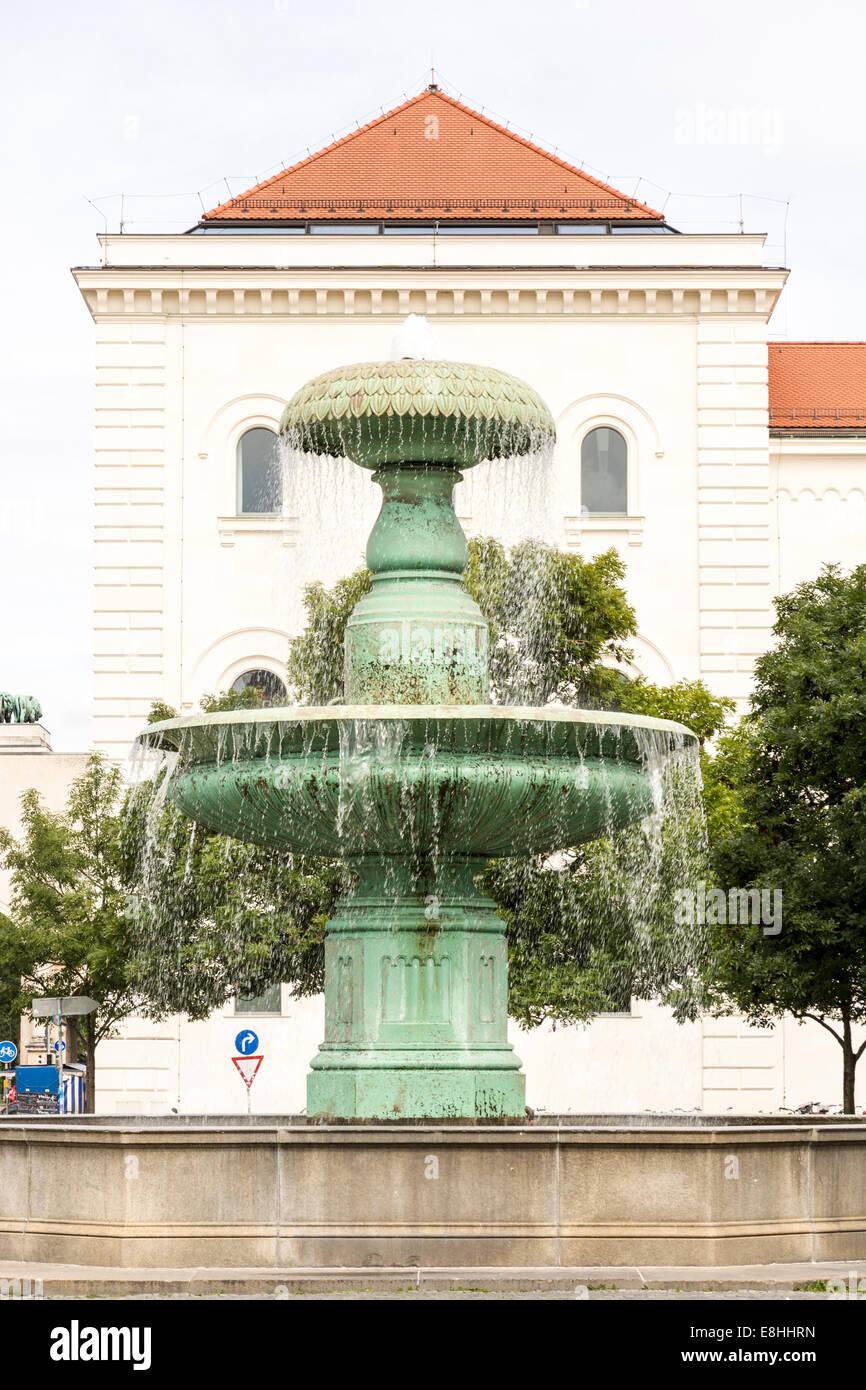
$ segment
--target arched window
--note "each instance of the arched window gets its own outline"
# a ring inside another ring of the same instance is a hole
[[[281,470],[278,454],[278,437],[272,430],[262,427],[255,427],[245,432],[237,443],[237,502],[239,514],[275,514],[281,510],[282,490]]]
[[[581,509],[590,515],[626,516],[628,508],[628,480],[627,445],[623,435],[613,428],[603,426],[592,429],[584,438],[581,447]]]
[[[279,704],[285,702],[287,695],[286,685],[275,674],[266,670],[256,669],[243,672],[233,683],[231,688],[234,692],[239,692],[249,687],[254,687],[259,691],[264,704]]]

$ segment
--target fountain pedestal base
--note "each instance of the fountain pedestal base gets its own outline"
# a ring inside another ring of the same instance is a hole
[[[452,1122],[475,1120],[519,1119],[525,1117],[525,1078],[519,1071],[478,1067],[450,1067],[444,1058],[441,1064],[418,1068],[394,1062],[389,1066],[377,1067],[354,1064],[337,1069],[321,1052],[315,1061],[323,1068],[310,1073],[307,1085],[307,1116],[331,1120],[343,1118],[350,1120],[447,1119]]]
[[[484,862],[476,859],[451,861],[436,872],[416,869],[403,859],[369,857],[357,862],[358,882],[354,895],[344,899],[328,924],[325,948],[325,1037],[308,1078],[307,1116],[325,1119],[474,1119],[521,1118],[525,1112],[524,1076],[507,1037],[507,955],[503,922],[496,916],[495,905],[475,888],[474,879]]]

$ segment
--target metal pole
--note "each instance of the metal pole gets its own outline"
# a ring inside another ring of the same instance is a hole
[[[58,1116],[63,1112],[64,1097],[63,1094],[63,1048],[62,1025],[62,1013],[58,1011],[57,1020],[59,1037],[58,1041],[60,1045],[58,1049],[58,1068],[59,1076],[58,1081],[59,1087],[58,1110]]]

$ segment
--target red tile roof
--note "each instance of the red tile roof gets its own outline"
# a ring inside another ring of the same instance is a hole
[[[230,221],[369,220],[410,221],[607,220],[663,223],[663,215],[608,186],[432,87],[400,106],[206,214],[204,222]]]
[[[866,342],[781,342],[769,344],[769,398],[771,430],[866,430]]]

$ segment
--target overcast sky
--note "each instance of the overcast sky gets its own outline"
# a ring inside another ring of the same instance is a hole
[[[288,0],[75,0],[40,0],[40,4],[4,6],[2,47],[3,235],[2,429],[0,687],[40,696],[56,750],[84,749],[89,739],[89,476],[92,397],[92,323],[68,271],[73,264],[96,264],[103,215],[116,228],[123,192],[125,217],[138,231],[191,224],[201,196],[210,207],[243,187],[420,89],[434,64],[445,87],[624,189],[659,208],[685,230],[736,229],[741,193],[746,230],[770,232],[774,264],[785,256],[793,276],[773,326],[779,337],[866,339],[866,179],[864,173],[866,5],[798,0],[655,0],[523,0],[374,0],[367,4]]]

